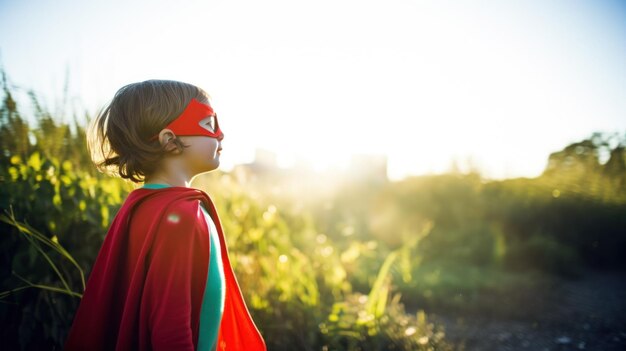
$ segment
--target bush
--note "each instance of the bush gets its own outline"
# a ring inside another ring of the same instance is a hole
[[[18,156],[12,156],[8,163],[0,163],[0,174],[12,184],[0,188],[0,210],[6,214],[10,211],[18,222],[23,222],[34,228],[44,237],[64,245],[81,267],[91,267],[103,239],[109,222],[119,206],[126,187],[123,183],[112,179],[100,179],[78,169],[68,160],[62,161],[55,158],[44,158],[36,150],[24,161]],[[11,321],[2,331],[5,340],[19,340],[20,348],[46,347],[61,344],[71,323],[73,312],[79,302],[76,297],[61,295],[46,290],[32,289],[21,293],[8,296],[0,308],[0,318]],[[37,251],[30,242],[21,238],[15,225],[2,222],[0,228],[4,235],[0,239],[0,249],[3,269],[0,273],[0,291],[7,291],[23,284],[23,279],[33,283],[62,287],[42,253]],[[51,248],[44,246],[44,252],[52,257],[62,271],[67,272],[73,268]],[[71,291],[81,294],[84,287],[78,276],[68,274],[68,285]]]
[[[507,256],[505,264],[509,267],[516,270],[536,270],[564,276],[575,276],[579,274],[581,269],[580,259],[574,249],[566,245],[555,240],[553,236],[538,231],[525,241],[511,245],[511,249]]]

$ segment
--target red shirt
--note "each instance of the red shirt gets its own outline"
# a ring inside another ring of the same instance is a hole
[[[65,350],[193,350],[197,348],[200,313],[208,270],[210,244],[206,224],[199,202],[203,202],[218,229],[226,286],[226,297],[217,345],[217,350],[265,350],[265,344],[249,314],[230,263],[221,224],[214,205],[209,196],[201,190],[182,187],[172,187],[155,191],[148,189],[137,189],[131,192],[113,221],[94,264],[81,302],[65,345]]]

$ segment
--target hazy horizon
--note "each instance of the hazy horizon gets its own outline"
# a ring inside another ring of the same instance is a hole
[[[12,84],[35,91],[51,109],[62,97],[67,71],[69,105],[94,115],[124,84],[149,79],[176,79],[196,84],[209,92],[226,136],[222,161],[224,171],[253,160],[257,147],[276,153],[280,167],[309,162],[316,170],[345,167],[353,154],[387,155],[389,179],[396,180],[412,175],[445,172],[456,158],[461,168],[477,167],[488,178],[536,177],[544,170],[549,154],[596,132],[625,132],[626,123],[626,5],[618,1],[527,1],[503,2],[390,1],[319,1],[315,2],[191,1],[182,3],[131,1],[101,3],[43,0],[28,2],[0,1],[0,62]]]

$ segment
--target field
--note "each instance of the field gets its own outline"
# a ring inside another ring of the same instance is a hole
[[[626,237],[626,136],[593,133],[589,138],[547,155],[548,167],[540,177],[487,181],[477,173],[462,174],[457,172],[408,178],[397,182],[362,179],[339,182],[333,187],[314,183],[288,189],[272,178],[246,182],[236,174],[217,171],[198,177],[193,185],[208,192],[219,207],[233,263],[248,304],[270,350],[350,350],[549,349],[622,350],[626,340],[623,302]],[[91,268],[111,220],[134,185],[97,173],[87,155],[84,127],[65,116],[52,116],[31,93],[32,106],[18,106],[5,83],[0,114],[0,209],[0,294],[3,344],[9,349],[61,349]],[[601,154],[611,155],[604,163],[599,162]],[[23,116],[22,110],[32,110],[33,115]]]

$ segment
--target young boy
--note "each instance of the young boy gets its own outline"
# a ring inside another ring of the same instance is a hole
[[[192,177],[218,168],[223,135],[205,92],[196,86],[176,81],[151,80],[124,86],[118,91],[109,105],[93,122],[87,142],[97,168],[136,182],[146,181],[144,186],[131,192],[113,221],[94,264],[65,346],[66,350],[265,350],[265,344],[249,314],[230,264],[221,224],[213,202],[205,192],[189,187]]]

